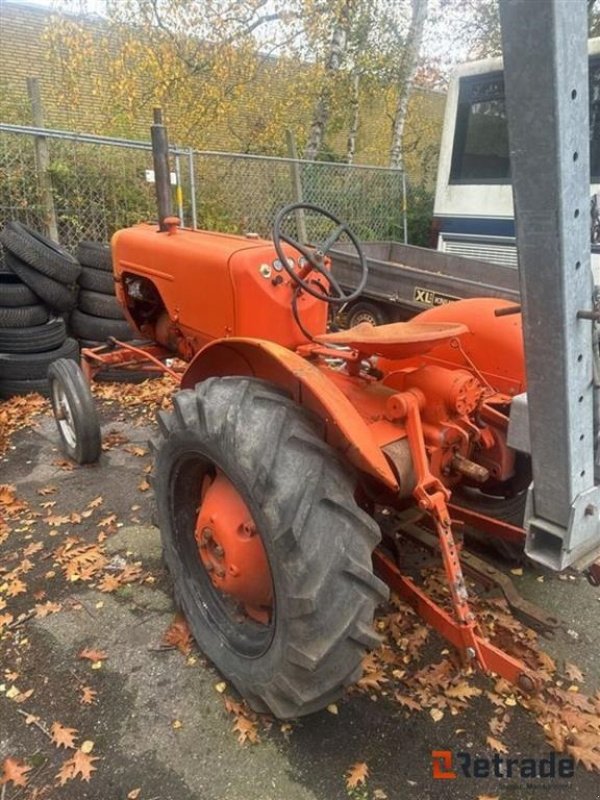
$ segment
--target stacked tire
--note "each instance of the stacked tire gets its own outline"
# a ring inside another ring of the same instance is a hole
[[[79,349],[76,341],[67,337],[65,322],[62,316],[73,308],[76,301],[76,281],[80,271],[79,263],[57,243],[21,223],[9,222],[0,233],[3,266],[0,272],[0,398],[35,392],[48,395],[49,389],[46,373],[49,365],[58,358],[78,359]]]
[[[126,320],[121,307],[116,297],[110,245],[89,241],[81,241],[78,247],[77,256],[82,268],[79,280],[78,306],[72,313],[70,319],[71,334],[79,340],[80,346],[92,348],[105,344],[109,338],[130,342],[135,336],[135,332]],[[121,382],[140,382],[151,377],[148,373],[140,370],[126,370],[116,367],[103,369],[95,375],[95,380]]]
[[[71,313],[70,326],[72,334],[79,339],[82,346],[93,347],[103,344],[111,337],[129,342],[135,335],[125,318],[121,306],[116,299],[110,247],[102,243],[84,241],[79,244],[77,253],[78,260],[82,267],[79,279],[79,292],[77,308]]]

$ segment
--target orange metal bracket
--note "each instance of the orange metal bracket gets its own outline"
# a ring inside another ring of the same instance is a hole
[[[460,649],[467,661],[476,658],[483,671],[493,671],[529,690],[536,686],[533,676],[522,663],[492,645],[477,631],[477,621],[469,606],[467,589],[452,531],[448,505],[450,493],[429,468],[421,420],[420,405],[426,400],[419,390],[410,390],[391,396],[388,402],[388,411],[391,418],[404,420],[415,471],[416,485],[413,494],[420,508],[430,514],[438,536],[443,563],[451,594],[456,620],[449,615],[411,581],[402,575],[392,562],[380,553],[376,553],[376,564],[387,582],[392,586],[414,606],[418,613]]]
[[[457,648],[464,648],[463,629],[455,619],[436,603],[409,578],[402,575],[394,562],[379,550],[374,552],[374,567],[379,576],[428,623]],[[521,662],[495,646],[484,637],[478,634],[474,634],[479,656],[478,660],[482,669],[499,675],[528,693],[536,691],[539,687],[539,678]]]
[[[128,367],[151,363],[154,367],[149,367],[148,371],[158,371],[168,374],[178,382],[181,382],[181,374],[165,365],[161,359],[173,357],[172,353],[157,345],[150,345],[143,347],[139,347],[111,338],[107,344],[94,348],[83,348],[81,352],[81,367],[87,381],[90,382],[99,370],[109,367],[122,367],[125,374]],[[114,346],[114,349],[102,353],[106,346]]]

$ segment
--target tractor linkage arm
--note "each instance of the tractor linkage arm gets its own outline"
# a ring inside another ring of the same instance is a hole
[[[454,617],[437,604],[408,577],[403,575],[393,560],[379,549],[375,551],[374,562],[377,572],[422,618],[458,648],[467,663],[475,659],[483,671],[495,673],[515,684],[525,692],[535,692],[539,687],[539,679],[522,661],[518,660],[491,644],[479,631],[476,619],[469,606],[467,590],[459,557],[459,552],[453,536],[448,503],[450,492],[430,471],[426,451],[418,397],[409,390],[392,396],[392,407],[398,419],[404,419],[416,477],[416,485],[412,493],[420,509],[429,514],[438,537],[444,568],[451,594],[454,611]]]

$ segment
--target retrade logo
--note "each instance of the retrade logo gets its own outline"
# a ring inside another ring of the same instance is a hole
[[[434,750],[432,753],[432,774],[434,779],[454,779],[457,777],[456,773],[453,769],[452,758],[452,752],[448,750]]]
[[[574,777],[575,762],[572,757],[563,757],[551,751],[546,758],[504,758],[496,752],[491,758],[464,752],[453,753],[449,750],[433,750],[431,754],[432,762],[432,778],[437,779],[455,779],[459,777],[479,779],[493,777],[503,779],[519,778],[523,780],[534,779],[569,779]]]

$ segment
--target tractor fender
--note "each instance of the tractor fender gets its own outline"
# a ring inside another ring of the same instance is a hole
[[[463,323],[469,328],[469,332],[460,337],[460,347],[456,342],[444,343],[427,354],[426,360],[448,366],[467,368],[474,367],[497,392],[513,396],[526,391],[525,363],[521,313],[516,313],[499,317],[494,314],[496,310],[515,306],[514,302],[496,298],[476,298],[462,300],[438,306],[423,312],[414,318],[413,322],[448,323]]]
[[[233,337],[212,342],[199,351],[188,366],[183,376],[181,386],[185,389],[191,389],[198,383],[210,377],[237,376],[250,376],[265,380],[285,390],[300,405],[319,417],[324,426],[324,439],[330,444],[358,469],[373,476],[393,490],[398,491],[398,484],[393,471],[366,422],[342,391],[317,367],[291,350],[265,340]]]

